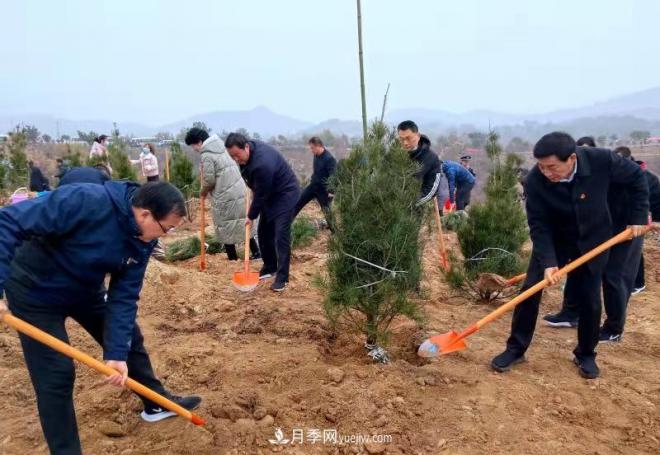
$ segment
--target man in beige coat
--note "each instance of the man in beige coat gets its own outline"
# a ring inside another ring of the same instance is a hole
[[[238,166],[227,153],[222,140],[215,134],[209,136],[208,132],[202,129],[193,127],[186,134],[185,143],[201,154],[202,177],[200,194],[204,196],[210,194],[212,198],[213,217],[217,238],[223,244],[229,260],[239,260],[235,245],[244,241],[246,208],[245,200],[246,194],[246,187]],[[261,258],[258,245],[253,236],[250,240],[251,259]]]

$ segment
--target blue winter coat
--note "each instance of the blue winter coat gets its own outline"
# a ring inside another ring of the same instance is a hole
[[[448,181],[450,202],[454,203],[456,186],[471,185],[475,183],[475,177],[464,167],[459,163],[449,160],[445,160],[442,165],[443,171]]]
[[[16,283],[28,289],[27,298],[38,304],[83,305],[99,292],[103,285],[106,274],[110,274],[103,346],[105,360],[126,360],[135,321],[139,296],[147,263],[156,242],[144,242],[138,239],[140,232],[134,217],[131,204],[132,196],[139,186],[130,182],[107,182],[103,185],[86,183],[66,185],[44,196],[0,209],[0,292]]]

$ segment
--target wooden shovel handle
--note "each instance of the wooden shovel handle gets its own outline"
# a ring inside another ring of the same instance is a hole
[[[436,222],[438,229],[439,242],[441,262],[444,269],[447,271],[449,270],[449,264],[446,251],[443,233],[441,220],[439,212],[439,207],[437,197],[432,198],[434,202],[435,216]]]
[[[247,278],[249,271],[249,266],[250,248],[249,244],[250,242],[251,226],[246,223],[245,227],[245,233],[244,256],[244,273]],[[245,194],[245,203],[246,222],[248,218],[250,203],[250,190],[246,187]]]
[[[615,245],[626,241],[632,239],[632,230],[628,228],[609,240],[596,247],[557,271],[554,276],[560,277],[564,276]],[[501,306],[480,320],[475,324],[478,329],[498,318],[505,313],[509,311],[528,298],[550,285],[546,279],[543,280],[525,291],[507,303]]]
[[[6,312],[2,318],[5,323],[16,330],[50,347],[55,350],[96,370],[107,377],[116,374],[116,370],[62,341],[24,321]],[[196,425],[204,425],[203,419],[168,399],[130,378],[126,380],[126,387],[146,398],[175,413],[189,420]]]
[[[205,196],[200,196],[200,208],[201,212],[200,217],[200,240],[201,244],[200,251],[200,271],[205,271],[207,267],[206,266],[206,256],[205,233]]]
[[[200,240],[201,244],[200,251],[200,262],[199,266],[201,272],[207,270],[206,257],[205,232],[206,225],[205,216],[205,195],[200,194]],[[203,185],[203,168],[200,163],[200,186]]]

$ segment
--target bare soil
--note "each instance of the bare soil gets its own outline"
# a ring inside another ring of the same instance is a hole
[[[396,321],[389,350],[392,361],[389,365],[374,364],[366,355],[360,337],[330,331],[321,308],[323,294],[311,284],[313,275],[324,270],[327,235],[323,232],[310,248],[294,252],[290,288],[283,294],[272,293],[264,284],[248,295],[232,289],[231,274],[240,267],[222,255],[208,257],[209,270],[199,273],[195,259],[173,265],[151,261],[140,301],[139,320],[156,369],[170,391],[180,394],[198,393],[205,399],[198,413],[208,420],[206,427],[196,427],[178,417],[150,425],[139,418],[142,403],[130,393],[102,385],[100,375],[78,364],[75,400],[83,447],[87,454],[250,454],[281,453],[498,454],[660,454],[660,244],[651,240],[646,245],[647,291],[631,299],[624,342],[598,348],[602,377],[590,382],[579,377],[571,361],[576,331],[539,326],[526,362],[505,375],[491,372],[488,361],[503,349],[510,323],[509,315],[468,339],[469,349],[428,362],[417,358],[414,347],[427,334],[463,328],[493,309],[453,294],[442,281],[434,238],[430,238],[425,256],[424,304],[429,324],[423,331],[407,320]],[[16,333],[0,326],[0,454],[48,454],[40,427],[33,393]],[[313,444],[307,437],[311,429],[336,430],[342,435],[390,435],[391,443]],[[71,322],[69,331],[73,345],[100,358],[101,350],[81,328]],[[304,444],[271,445],[276,427],[290,440],[294,429],[304,429]],[[552,289],[543,299],[542,314],[558,310],[560,289]],[[178,232],[177,236],[193,235],[194,225]],[[308,211],[320,218],[319,210]]]

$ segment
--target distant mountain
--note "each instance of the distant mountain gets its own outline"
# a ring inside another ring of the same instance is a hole
[[[251,110],[245,111],[219,111],[196,115],[180,121],[162,126],[158,131],[168,131],[174,133],[178,133],[183,127],[189,127],[196,121],[202,121],[209,127],[215,131],[220,132],[224,130],[231,131],[241,128],[245,128],[250,132],[256,132],[265,138],[275,135],[281,134],[288,135],[297,133],[313,124],[276,113],[261,105]]]
[[[538,115],[534,116],[530,116],[530,120],[543,121],[554,121],[552,122],[571,120],[579,118],[606,116],[630,116],[647,120],[660,120],[660,87],[656,87],[650,89],[634,93],[613,98],[609,100],[596,103],[590,106],[572,109],[566,109]]]
[[[87,132],[94,131],[100,134],[110,134],[113,127],[113,122],[108,120],[79,120],[59,119],[52,115],[38,114],[32,115],[0,116],[0,132],[4,133],[13,129],[17,124],[22,123],[36,126],[43,133],[56,137],[58,130],[60,135],[68,135],[72,137],[76,136],[78,130]],[[118,126],[122,134],[137,136],[149,136],[155,134],[158,130],[149,126],[133,123],[119,123]]]
[[[350,120],[330,119],[305,129],[302,133],[308,135],[312,135],[319,134],[326,130],[330,131],[334,134],[345,134],[350,137],[358,136],[362,136],[362,121]]]
[[[391,126],[405,119],[414,119],[426,132],[437,132],[455,128],[459,131],[486,130],[489,126],[499,128],[521,126],[530,130],[540,125],[547,130],[549,124],[566,126],[568,130],[579,125],[600,125],[604,118],[608,126],[609,131],[629,131],[633,129],[651,129],[656,134],[660,134],[655,125],[660,121],[660,86],[646,90],[614,98],[588,106],[529,115],[514,114],[485,110],[476,110],[463,113],[454,113],[438,109],[418,108],[393,110],[387,113],[386,120]],[[151,136],[160,131],[165,131],[176,134],[183,128],[191,126],[195,121],[202,121],[216,132],[229,131],[244,128],[251,132],[256,132],[265,138],[276,135],[313,134],[328,130],[336,134],[345,134],[352,137],[361,135],[361,122],[354,119],[332,119],[316,124],[276,113],[265,107],[260,106],[250,110],[234,111],[217,111],[197,115],[158,127],[117,121],[121,133],[136,136]],[[24,116],[0,116],[0,132],[8,131],[20,122],[31,124],[54,137],[59,127],[59,133],[75,136],[77,130],[91,131],[108,134],[112,128],[112,122],[107,120],[76,120],[59,119],[51,115],[28,115]]]

